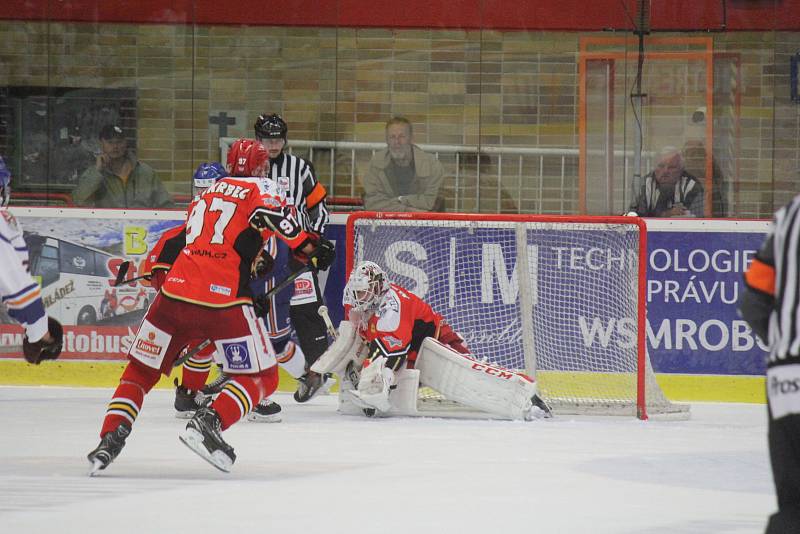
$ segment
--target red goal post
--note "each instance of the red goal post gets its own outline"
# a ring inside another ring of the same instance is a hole
[[[645,222],[637,217],[611,217],[358,212],[347,217],[347,273],[357,261],[371,260],[384,267],[390,279],[422,297],[463,336],[475,357],[535,376],[541,393],[554,407],[556,412],[634,415],[644,420],[655,413],[684,419],[689,407],[672,404],[664,395],[655,378],[646,350],[646,299],[647,231]]]

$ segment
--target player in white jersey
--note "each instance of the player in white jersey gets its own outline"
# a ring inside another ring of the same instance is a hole
[[[46,316],[40,293],[40,286],[30,275],[27,248],[20,225],[7,209],[10,198],[10,187],[11,175],[2,158],[0,158],[0,266],[0,296],[9,316],[21,324],[25,329],[25,336],[23,342],[23,351],[25,358],[29,363],[38,364],[43,360],[57,358],[62,350],[63,330],[59,322]]]

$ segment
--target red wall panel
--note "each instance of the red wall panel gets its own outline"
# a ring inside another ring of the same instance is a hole
[[[37,20],[107,22],[228,24],[348,27],[534,29],[551,30],[594,31],[609,29],[626,30],[632,27],[631,19],[636,17],[636,0],[405,0],[281,0],[277,2],[256,2],[196,0],[138,0],[125,2],[102,0],[1,0],[0,5],[0,20]],[[800,0],[723,0],[709,0],[651,0],[651,26],[653,30],[721,30],[725,21],[727,30],[800,30]]]

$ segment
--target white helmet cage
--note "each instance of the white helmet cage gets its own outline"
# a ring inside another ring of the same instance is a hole
[[[350,305],[355,310],[363,312],[376,309],[380,303],[381,299],[389,289],[390,283],[386,275],[379,265],[370,261],[363,261],[356,266],[350,275],[345,290],[345,303]]]

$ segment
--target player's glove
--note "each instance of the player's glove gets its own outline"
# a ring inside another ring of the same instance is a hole
[[[335,252],[333,243],[325,238],[309,232],[310,241],[315,247],[314,251],[309,256],[301,251],[305,244],[295,249],[294,256],[301,262],[305,264],[310,264],[317,270],[327,270],[333,263],[335,259]]]
[[[265,317],[269,313],[271,308],[270,301],[264,293],[253,298],[253,307],[255,312],[258,317]]]
[[[48,332],[52,338],[52,341],[47,341],[41,340],[34,342],[30,342],[26,335],[23,341],[23,352],[26,362],[37,365],[44,360],[52,360],[57,359],[62,350],[63,340],[63,330],[62,326],[57,320],[52,317],[48,317]]]
[[[260,254],[255,259],[252,270],[252,275],[254,279],[262,278],[268,275],[272,270],[274,266],[274,259],[266,250],[262,250]]]

